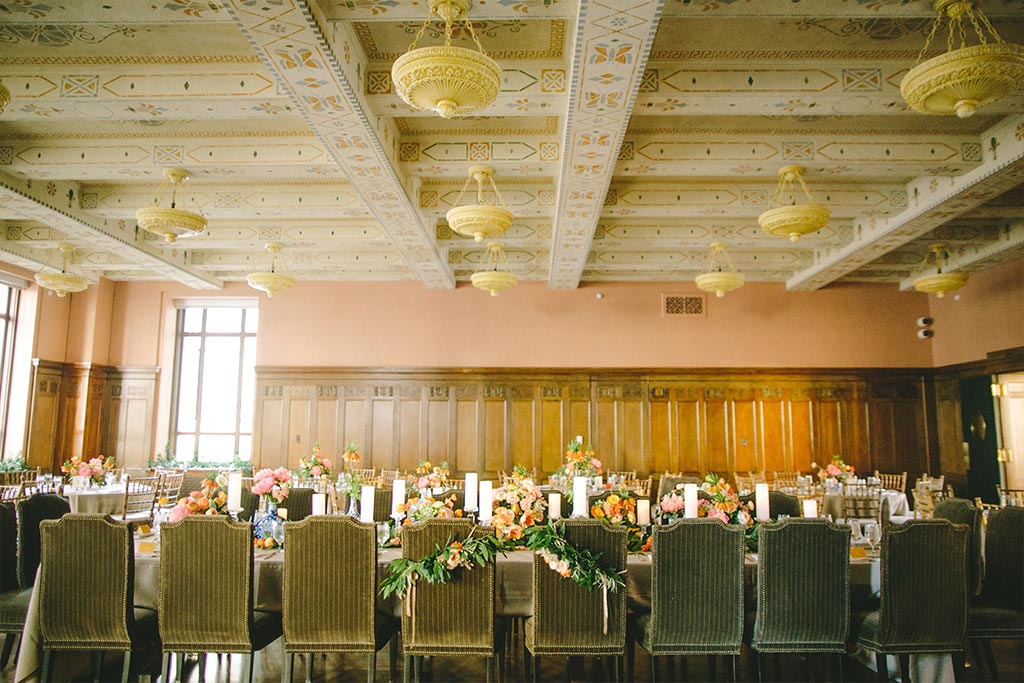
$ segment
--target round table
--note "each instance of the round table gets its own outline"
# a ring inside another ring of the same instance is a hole
[[[124,508],[125,485],[120,483],[101,487],[74,490],[65,486],[64,495],[68,500],[71,513],[120,514]]]

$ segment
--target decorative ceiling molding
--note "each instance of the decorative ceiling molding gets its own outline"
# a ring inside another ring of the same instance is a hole
[[[960,247],[952,251],[948,261],[943,267],[944,272],[962,271],[968,272],[996,260],[1002,261],[1008,258],[1024,255],[1024,221],[1017,220],[1009,223],[1001,228],[999,239],[990,243],[978,246]],[[913,276],[907,278],[900,282],[900,289],[905,291],[914,289],[913,281],[923,274],[927,274],[929,269],[925,268]]]
[[[454,278],[432,239],[432,234],[407,197],[406,190],[394,169],[375,127],[360,100],[361,84],[352,82],[338,60],[306,0],[297,0],[289,6],[233,0],[226,7],[279,84],[290,96],[300,113],[371,212],[387,230],[405,259],[427,286],[434,288],[454,288]],[[346,36],[343,58],[351,60],[357,45]],[[394,128],[383,127],[385,133]]]
[[[1017,115],[1004,120],[979,138],[983,152],[983,163],[972,171],[956,177],[917,178],[906,186],[908,209],[889,217],[862,218],[855,221],[855,235],[851,243],[840,249],[818,251],[813,265],[796,273],[787,283],[789,289],[810,290],[819,289],[890,251],[992,199],[1024,182],[1024,115]]]

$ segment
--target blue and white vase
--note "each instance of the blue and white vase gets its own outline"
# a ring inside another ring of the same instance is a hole
[[[283,547],[284,537],[284,520],[277,515],[277,503],[267,503],[267,512],[254,523],[254,534],[257,539],[273,538],[279,547]]]

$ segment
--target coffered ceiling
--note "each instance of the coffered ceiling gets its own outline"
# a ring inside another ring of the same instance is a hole
[[[496,102],[476,116],[450,120],[410,109],[393,91],[390,63],[407,49],[427,11],[425,0],[0,0],[0,78],[14,95],[0,122],[0,259],[36,270],[60,263],[55,244],[64,240],[77,246],[72,270],[116,280],[173,279],[208,289],[270,266],[265,241],[284,246],[278,268],[304,280],[418,280],[430,288],[450,288],[486,266],[485,246],[452,233],[444,221],[473,164],[488,163],[515,222],[505,238],[511,271],[561,289],[601,280],[689,280],[702,271],[710,242],[723,240],[747,281],[783,281],[792,289],[817,289],[838,281],[890,282],[905,287],[924,268],[928,243],[948,241],[953,266],[978,271],[1024,252],[1024,92],[1005,98],[966,120],[908,112],[897,87],[923,47],[933,11],[926,0],[474,0],[470,15],[483,47],[503,66],[503,88]],[[802,164],[815,199],[832,210],[828,227],[795,243],[767,235],[756,225],[782,165]],[[183,166],[193,174],[184,195],[209,218],[208,233],[169,245],[136,229],[133,213],[159,196],[163,170]],[[985,0],[982,6],[1005,41],[1024,43],[1024,8],[1016,0]],[[434,23],[419,44],[440,42]]]

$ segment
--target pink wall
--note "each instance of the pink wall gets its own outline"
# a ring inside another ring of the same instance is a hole
[[[930,297],[930,314],[935,320],[933,327],[935,335],[932,341],[934,366],[941,366],[984,359],[987,352],[1024,346],[1024,258],[1019,258],[988,270],[971,274],[967,285],[954,296],[950,294],[943,298]]]
[[[72,296],[72,303],[68,322],[66,359],[71,362],[86,362],[100,364],[108,364],[109,344],[112,330],[111,315],[113,306],[114,282],[101,278],[98,284]]]

